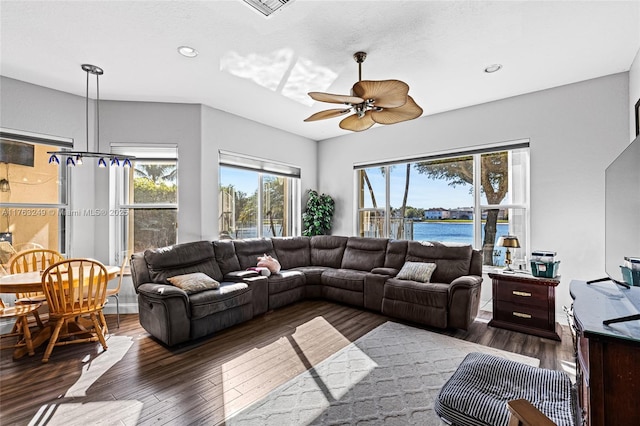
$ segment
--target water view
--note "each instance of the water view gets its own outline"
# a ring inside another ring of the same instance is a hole
[[[437,241],[473,244],[473,222],[413,222],[413,239],[419,241]],[[502,235],[508,234],[509,225],[506,223],[497,223],[496,241]],[[483,237],[484,235],[484,226],[483,228]]]

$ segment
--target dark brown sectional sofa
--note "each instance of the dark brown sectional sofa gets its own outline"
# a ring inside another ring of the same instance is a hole
[[[151,335],[170,346],[205,336],[278,308],[309,298],[321,298],[363,308],[397,318],[433,327],[467,329],[478,313],[482,272],[482,254],[468,245],[446,245],[441,243],[340,236],[315,236],[259,239],[190,242],[136,253],[131,258],[132,278],[138,297],[140,323]],[[168,283],[167,278],[200,271],[221,283],[220,288],[190,294]],[[438,265],[428,283],[395,278],[406,262],[429,262]],[[267,277],[246,269],[257,266],[257,256],[270,255],[279,260],[281,272]]]

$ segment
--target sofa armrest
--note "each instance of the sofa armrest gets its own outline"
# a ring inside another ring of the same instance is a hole
[[[181,289],[171,285],[148,283],[138,285],[138,298],[139,320],[144,329],[159,340],[170,346],[190,340],[190,311],[188,294]]]
[[[394,268],[380,267],[378,267],[371,270],[371,273],[376,274],[382,275],[386,275],[390,277],[395,277],[398,273],[400,271]]]
[[[471,275],[462,276],[457,278],[452,281],[449,287],[449,293],[451,294],[457,291],[462,290],[474,288],[480,286],[483,280],[482,276]]]
[[[224,281],[233,282],[244,282],[248,278],[255,277],[259,277],[259,272],[252,270],[238,270],[236,271],[231,271],[224,275]]]
[[[268,309],[268,277],[259,275],[258,276],[248,277],[243,280],[251,288],[252,292],[253,315],[256,316],[265,313]]]
[[[167,284],[147,283],[140,285],[138,289],[140,294],[144,295],[145,297],[162,299],[164,298],[175,297],[184,299],[185,303],[188,304],[188,297],[187,293],[183,290],[175,286]]]
[[[483,280],[481,276],[473,275],[467,275],[456,278],[449,284],[448,306],[448,327],[466,330],[473,322],[478,314],[480,299],[481,285]]]

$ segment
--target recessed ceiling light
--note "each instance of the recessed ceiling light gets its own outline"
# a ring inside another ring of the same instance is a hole
[[[493,73],[499,71],[502,67],[502,65],[500,64],[492,64],[484,69],[484,72],[487,73]]]
[[[197,56],[199,52],[195,49],[191,47],[187,46],[181,46],[176,50],[182,55],[189,58],[193,58]]]

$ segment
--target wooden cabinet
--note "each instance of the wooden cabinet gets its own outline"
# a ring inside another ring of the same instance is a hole
[[[620,426],[640,424],[640,404],[636,397],[640,392],[640,320],[635,320],[604,325],[602,321],[640,313],[640,287],[625,289],[617,286],[611,282],[605,282],[588,284],[582,281],[572,281],[570,285],[571,295],[574,299],[573,308],[574,323],[576,334],[576,358],[579,413],[584,425],[603,426],[613,425]]]
[[[557,279],[541,278],[516,273],[512,274],[501,273],[488,273],[492,280],[493,292],[493,317],[488,326],[498,327],[556,340],[561,340],[561,330],[555,319],[555,287],[561,282]]]

